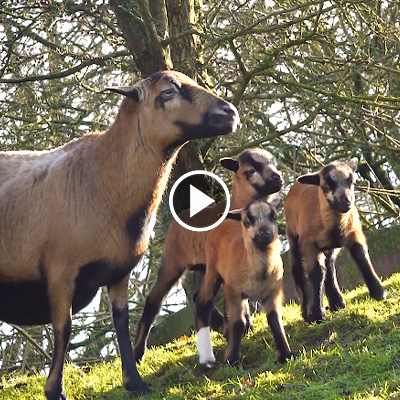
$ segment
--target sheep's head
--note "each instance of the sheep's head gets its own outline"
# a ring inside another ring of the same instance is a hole
[[[226,168],[234,172],[234,181],[236,186],[240,185],[241,190],[250,193],[249,198],[258,199],[277,192],[281,189],[283,183],[281,173],[277,170],[275,157],[265,149],[254,149],[246,150],[240,154],[237,160],[229,158],[225,158],[221,160],[221,165]]]
[[[358,158],[353,158],[348,162],[338,161],[331,163],[324,167],[318,173],[303,175],[297,179],[299,183],[318,185],[322,191],[331,209],[340,213],[345,213],[349,211],[354,204],[355,197],[354,194],[354,173],[358,164]]]
[[[227,218],[241,221],[243,228],[243,236],[245,240],[250,239],[256,248],[263,251],[275,240],[278,238],[278,230],[276,222],[277,210],[281,202],[280,196],[274,196],[266,201],[260,200],[253,200],[243,209],[235,210],[231,211],[227,214]]]
[[[228,134],[235,131],[239,122],[238,112],[232,104],[220,98],[204,88],[182,73],[174,71],[162,71],[154,74],[131,87],[116,87],[108,89],[128,97],[122,107],[129,113],[138,112],[140,129],[148,144],[154,148],[166,151],[177,148],[189,140],[205,138]]]

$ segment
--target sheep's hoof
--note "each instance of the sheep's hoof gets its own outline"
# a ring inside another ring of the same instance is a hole
[[[373,290],[370,291],[370,296],[376,300],[380,301],[381,300],[385,300],[387,297],[387,292],[384,288],[384,287],[381,286]]]
[[[296,357],[294,353],[290,351],[290,352],[280,355],[277,360],[279,362],[277,363],[283,364],[292,358],[294,359]]]
[[[320,311],[315,313],[313,311],[305,321],[311,324],[312,323],[322,323],[326,318],[324,313]]]
[[[133,383],[135,384],[126,384],[124,385],[125,389],[129,391],[132,395],[137,396],[144,395],[150,393],[151,391],[147,384],[143,381],[141,380],[138,382]]]
[[[205,369],[211,369],[215,366],[215,362],[208,361],[208,362],[200,364],[200,368]]]
[[[345,308],[346,306],[346,302],[342,299],[340,299],[336,301],[329,305],[329,310],[333,312],[338,311]]]

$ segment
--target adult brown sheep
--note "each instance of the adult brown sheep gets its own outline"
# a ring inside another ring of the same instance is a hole
[[[54,345],[53,358],[49,376],[45,386],[45,393],[48,400],[66,399],[63,389],[62,376],[65,353],[71,331],[71,316],[90,303],[100,286],[107,286],[113,314],[113,318],[122,360],[123,386],[135,395],[149,392],[148,387],[138,374],[130,339],[128,320],[128,284],[130,273],[146,251],[159,204],[179,149],[189,140],[227,134],[237,129],[238,115],[235,107],[201,87],[181,72],[165,71],[153,75],[131,87],[118,87],[109,89],[125,96],[114,122],[105,132],[89,134],[52,151],[40,152],[39,156],[17,157],[14,170],[0,187],[0,320],[21,325],[52,323],[54,330]]]

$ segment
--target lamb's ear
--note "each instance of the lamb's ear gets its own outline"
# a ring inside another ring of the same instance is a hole
[[[106,87],[105,90],[107,90],[111,91],[115,93],[121,94],[133,100],[138,103],[140,102],[139,94],[138,90],[136,86],[126,86],[128,87],[121,86],[118,86],[114,87]]]
[[[309,174],[303,175],[297,178],[297,182],[304,184],[308,184],[320,186],[320,177],[319,173],[312,173],[314,174]]]
[[[226,217],[226,219],[230,219],[241,222],[241,217],[242,209],[237,209],[235,210],[229,211]]]
[[[275,210],[277,210],[281,207],[282,203],[282,200],[280,196],[278,195],[273,195],[269,197],[267,201]]]
[[[222,158],[220,161],[221,165],[225,168],[229,169],[231,171],[236,173],[238,171],[239,167],[239,162],[231,158]]]
[[[355,157],[351,159],[348,164],[350,168],[354,171],[357,169],[359,160],[357,159],[359,158]]]

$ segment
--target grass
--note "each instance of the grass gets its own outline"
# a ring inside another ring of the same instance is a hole
[[[184,337],[165,346],[155,347],[147,351],[139,371],[152,390],[152,394],[145,398],[149,400],[171,399],[210,400],[224,399],[325,400],[342,399],[367,400],[400,399],[400,274],[393,274],[385,283],[388,293],[388,299],[381,302],[370,299],[365,287],[358,288],[345,294],[347,308],[335,313],[327,312],[327,320],[321,324],[307,325],[301,320],[299,307],[295,304],[285,305],[283,318],[291,348],[298,353],[296,358],[283,365],[275,364],[274,344],[263,313],[254,318],[254,329],[242,341],[242,362],[239,367],[220,365],[212,370],[205,371],[197,365],[196,336]],[[113,362],[77,368],[70,364],[66,364],[64,381],[69,399],[82,400],[94,399],[122,400],[132,398],[121,386],[121,371],[120,360],[116,358]],[[0,399],[44,400],[43,389],[46,376],[2,376],[0,384]],[[219,334],[213,334],[214,349],[218,358],[222,358],[226,342]]]

